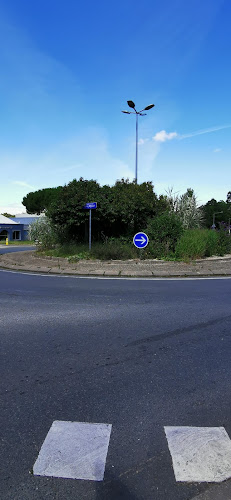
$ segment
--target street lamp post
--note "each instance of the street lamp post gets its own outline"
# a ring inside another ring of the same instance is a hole
[[[219,214],[223,213],[223,211],[218,211],[220,212],[214,212],[213,215],[213,222],[212,229],[215,229],[216,227],[215,221],[215,217],[218,213]]]
[[[135,182],[137,185],[138,169],[138,116],[144,116],[147,114],[142,112],[148,110],[156,106],[153,104],[151,104],[147,106],[140,111],[137,111],[135,107],[135,103],[133,101],[129,100],[130,101],[127,101],[129,107],[133,109],[135,111],[125,111],[127,110],[122,111],[123,113],[128,114],[135,114],[136,116],[136,148],[135,167]]]

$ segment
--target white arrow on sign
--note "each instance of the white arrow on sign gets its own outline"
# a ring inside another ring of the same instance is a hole
[[[135,241],[140,242],[143,244],[147,241],[146,240],[142,235],[141,239],[136,238]]]

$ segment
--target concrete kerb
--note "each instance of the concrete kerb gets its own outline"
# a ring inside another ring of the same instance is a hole
[[[153,260],[141,261],[136,260],[132,261],[80,261],[76,263],[70,263],[67,259],[37,256],[35,251],[26,251],[5,253],[0,255],[0,268],[18,271],[48,274],[98,277],[145,278],[184,278],[189,277],[193,278],[204,277],[231,277],[231,255],[227,255],[223,257],[216,257],[205,259],[201,259],[189,263],[168,261]]]

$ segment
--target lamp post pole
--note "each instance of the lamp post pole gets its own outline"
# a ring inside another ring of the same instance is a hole
[[[214,212],[213,215],[213,223],[212,228],[215,229],[216,228],[215,221],[215,217],[218,213],[219,214],[223,213],[223,211],[218,211],[220,212]]]
[[[137,185],[138,171],[138,116],[144,116],[147,114],[142,112],[148,110],[156,106],[153,104],[151,104],[147,106],[140,111],[137,111],[135,107],[135,103],[133,101],[129,100],[130,101],[127,101],[129,107],[133,109],[135,111],[125,111],[127,110],[122,111],[123,113],[128,114],[135,114],[136,116],[136,148],[135,167],[135,182]]]
[[[135,168],[135,182],[137,185],[138,168],[138,112],[136,115],[136,151]]]

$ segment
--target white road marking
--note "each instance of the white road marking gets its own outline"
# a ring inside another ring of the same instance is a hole
[[[169,448],[172,458],[174,472],[176,481],[187,482],[221,482],[231,477],[231,441],[227,433],[223,427],[164,427],[167,439]]]
[[[151,277],[153,276],[148,277],[136,276],[138,277],[133,276],[129,277],[111,276],[101,276],[93,275],[95,276],[82,275],[62,274],[48,273],[46,274],[38,272],[34,272],[13,270],[7,270],[0,267],[0,272],[10,273],[23,275],[56,278],[70,278],[74,279],[105,280],[118,280],[141,281],[178,281],[213,280],[230,280],[231,276],[217,276],[185,277]]]
[[[78,479],[101,481],[103,480],[111,430],[112,425],[108,424],[75,422],[63,421],[54,421],[48,433],[42,446],[38,457],[34,465],[33,470],[34,475]]]

